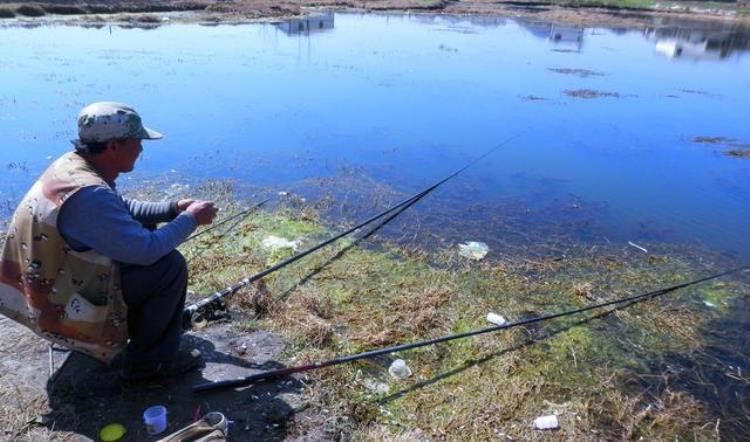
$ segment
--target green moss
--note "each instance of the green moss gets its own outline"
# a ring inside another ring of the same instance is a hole
[[[706,307],[714,309],[720,314],[724,314],[728,312],[731,300],[737,296],[737,293],[733,291],[731,287],[723,283],[716,283],[709,286],[701,287],[698,288],[698,292],[701,299]]]

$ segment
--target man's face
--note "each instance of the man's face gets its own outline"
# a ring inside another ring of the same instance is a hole
[[[133,170],[136,161],[143,150],[141,139],[127,139],[125,140],[116,140],[116,155],[118,167],[120,172],[129,172]]]

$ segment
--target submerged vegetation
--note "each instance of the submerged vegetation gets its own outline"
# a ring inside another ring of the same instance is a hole
[[[574,75],[582,78],[586,78],[594,76],[602,76],[606,74],[599,72],[586,69],[574,68],[548,68],[548,70],[554,72],[565,75]]]
[[[556,437],[578,440],[627,439],[717,439],[720,433],[749,429],[706,405],[706,400],[673,380],[676,374],[665,369],[661,362],[676,355],[689,360],[705,348],[703,327],[728,313],[733,302],[746,288],[739,280],[727,279],[678,291],[654,301],[517,328],[308,373],[306,392],[311,408],[337,428],[360,440],[453,438],[466,433],[478,439],[545,439],[545,433],[531,429],[535,417],[555,413],[562,427]],[[289,341],[284,365],[316,361],[370,349],[486,327],[485,314],[493,311],[513,321],[571,309],[675,284],[717,270],[714,263],[672,255],[630,255],[615,250],[590,256],[494,262],[491,255],[478,263],[459,256],[456,246],[427,251],[399,246],[384,239],[356,244],[350,240],[309,257],[234,295],[228,302],[233,324],[238,330],[271,329]],[[332,229],[321,223],[314,204],[286,201],[273,210],[252,215],[227,234],[206,234],[183,248],[191,266],[191,290],[203,294],[227,286],[294,253],[291,247],[273,247],[263,240],[273,235],[308,247],[330,234]],[[395,358],[404,358],[414,374],[401,382],[390,377],[387,368]],[[303,435],[317,423],[301,421],[290,432]]]
[[[619,98],[620,94],[615,92],[611,92],[601,91],[589,89],[576,89],[572,90],[565,90],[564,93],[569,96],[574,98],[591,99],[601,98],[606,97]]]
[[[727,150],[727,155],[734,157],[743,158],[750,158],[750,149],[733,149],[728,151]]]
[[[692,142],[699,144],[706,144],[724,148],[723,153],[729,157],[740,158],[750,158],[750,145],[739,142],[736,139],[723,136],[697,136],[692,138]]]

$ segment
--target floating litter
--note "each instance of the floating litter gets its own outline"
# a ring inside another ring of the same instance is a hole
[[[628,244],[633,247],[642,251],[645,253],[648,253],[648,250],[642,246],[639,245],[631,241],[628,241]]]
[[[556,415],[548,415],[544,416],[537,417],[534,421],[534,427],[540,430],[555,429],[559,429],[559,423]]]
[[[500,326],[505,325],[508,321],[501,315],[490,312],[490,313],[487,314],[486,319],[489,322],[498,326]]]
[[[393,362],[389,368],[389,374],[395,378],[400,379],[405,379],[409,377],[412,373],[409,367],[407,366],[405,361],[401,359],[398,359]]]
[[[484,242],[478,242],[471,241],[464,243],[458,245],[459,251],[459,255],[474,260],[480,260],[484,258],[489,251],[489,247]]]
[[[710,308],[715,308],[716,306],[717,305],[709,301],[703,301],[704,305]]]
[[[106,442],[115,442],[120,440],[125,434],[127,430],[122,424],[116,423],[111,423],[102,428],[99,433],[99,437],[101,441]]]
[[[289,248],[296,252],[299,247],[302,240],[297,240],[291,241],[285,238],[274,236],[272,235],[265,238],[262,242],[263,247],[267,248],[272,250],[285,249]]]

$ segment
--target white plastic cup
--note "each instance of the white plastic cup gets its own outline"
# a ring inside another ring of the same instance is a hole
[[[559,423],[556,415],[548,415],[544,416],[537,417],[534,421],[534,428],[541,430],[551,430],[559,428]]]
[[[491,312],[487,314],[486,319],[489,322],[498,326],[506,325],[507,321],[502,315],[501,315]]]
[[[391,365],[388,370],[391,375],[396,378],[402,380],[408,378],[412,373],[409,367],[407,366],[405,361],[401,359],[396,359]]]
[[[156,435],[165,431],[167,427],[167,411],[166,407],[159,405],[148,408],[144,411],[143,416],[144,421],[147,431],[150,435]]]

